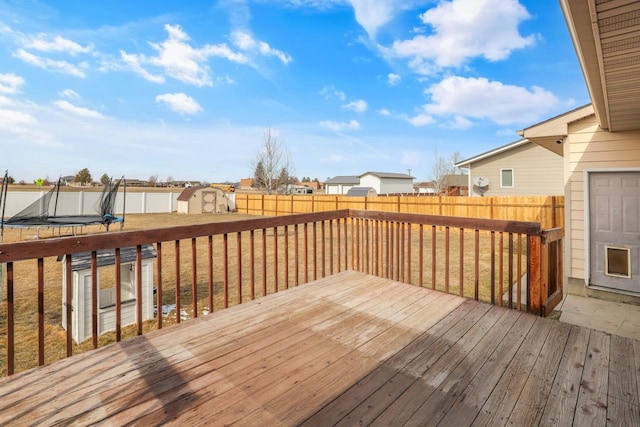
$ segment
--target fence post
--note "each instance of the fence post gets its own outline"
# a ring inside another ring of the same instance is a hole
[[[528,312],[538,315],[544,315],[542,300],[543,296],[542,288],[543,286],[542,273],[544,260],[542,256],[542,252],[541,235],[528,235],[527,250],[528,254],[527,261],[527,298]]]
[[[552,196],[552,198],[551,203],[552,203],[551,207],[552,213],[551,211],[552,217],[552,222],[551,227],[556,229],[557,225],[556,213],[557,205],[556,196]]]

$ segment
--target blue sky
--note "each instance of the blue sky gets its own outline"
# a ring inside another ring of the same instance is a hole
[[[535,0],[245,0],[176,1],[72,0],[60,1],[0,0],[0,169],[7,169],[16,180],[54,179],[88,167],[95,179],[106,173],[113,177],[201,180],[212,182],[250,177],[266,128],[272,128],[288,151],[297,176],[324,179],[337,175],[356,175],[367,171],[408,172],[421,181],[430,178],[434,155],[448,157],[457,150],[464,159],[518,139],[517,130],[589,102],[582,74],[558,3]]]

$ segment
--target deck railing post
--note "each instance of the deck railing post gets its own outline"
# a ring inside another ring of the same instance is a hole
[[[542,316],[543,312],[543,307],[542,300],[543,296],[542,289],[542,265],[543,261],[542,254],[541,235],[527,235],[527,250],[528,254],[527,261],[527,298],[528,312]]]

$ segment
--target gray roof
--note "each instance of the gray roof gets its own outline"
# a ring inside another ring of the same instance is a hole
[[[521,139],[510,143],[493,149],[489,151],[482,153],[470,158],[455,163],[454,167],[463,167],[470,164],[509,150],[519,147],[528,143],[533,143],[526,139]]]
[[[337,176],[332,178],[325,181],[325,185],[328,184],[343,184],[358,185],[360,182],[359,177],[355,176]]]
[[[369,196],[371,191],[373,192],[373,195],[377,195],[376,190],[371,187],[353,187],[345,194],[348,196],[361,196],[359,197],[365,196]]]
[[[75,271],[87,269],[91,267],[91,253],[89,252],[71,254],[71,261],[72,271]],[[115,249],[109,249],[97,251],[97,266],[100,267],[115,264]],[[137,247],[133,246],[129,247],[120,248],[120,259],[121,263],[135,262],[136,258]],[[155,248],[151,243],[146,245],[142,245],[142,259],[153,258],[158,256]],[[62,261],[64,256],[58,257],[58,261]]]
[[[414,179],[416,178],[412,176],[407,174],[401,173],[378,172],[375,172],[369,171],[364,173],[359,176],[360,178],[368,174],[370,174],[376,176],[380,178],[386,178],[407,179]]]
[[[467,187],[468,185],[469,175],[462,174],[460,175],[446,175],[443,180],[446,187]]]

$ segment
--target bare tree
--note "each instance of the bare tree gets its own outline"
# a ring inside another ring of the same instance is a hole
[[[157,185],[158,181],[158,176],[157,174],[155,175],[151,175],[148,180],[146,184],[150,187],[154,187]]]
[[[254,165],[254,187],[262,190],[269,194],[286,193],[288,190],[290,178],[293,174],[292,166],[289,155],[284,144],[277,138],[277,132],[270,128],[266,128],[263,137],[263,144],[259,152],[257,153]]]
[[[431,177],[434,183],[434,187],[436,194],[438,194],[447,187],[447,180],[449,175],[459,174],[460,170],[454,166],[460,159],[460,152],[454,152],[448,157],[440,156],[435,150],[434,155],[434,161],[432,165],[432,173]]]

